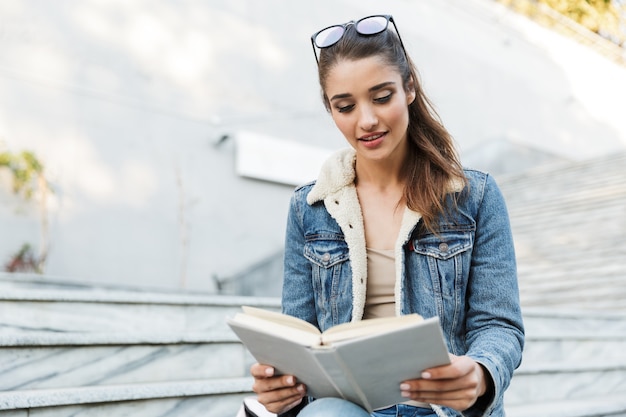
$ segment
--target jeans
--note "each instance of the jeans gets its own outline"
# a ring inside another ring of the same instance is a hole
[[[384,409],[375,411],[371,414],[355,404],[348,401],[336,398],[321,398],[312,402],[303,409],[298,415],[298,417],[392,417],[432,417],[436,415],[432,409],[422,408],[401,404]]]

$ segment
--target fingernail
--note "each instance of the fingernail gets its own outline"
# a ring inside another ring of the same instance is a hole
[[[287,379],[287,384],[291,384],[290,385],[294,384],[295,380],[294,382],[294,377],[292,376],[288,376]]]
[[[428,372],[422,372],[421,375],[422,378],[425,379],[430,379],[432,375]]]
[[[403,391],[408,391],[410,389],[410,385],[404,383],[400,385],[400,389]]]
[[[272,368],[266,368],[265,372],[266,376],[273,376],[274,372],[274,369]]]
[[[406,398],[410,397],[410,393],[405,391],[402,391],[401,394],[401,396]]]
[[[305,388],[303,384],[301,384],[297,386],[297,391],[301,393],[304,393],[305,392]]]

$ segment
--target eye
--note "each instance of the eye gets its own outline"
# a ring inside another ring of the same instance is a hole
[[[375,102],[381,104],[387,103],[391,99],[392,95],[392,93],[389,93],[384,96],[375,98],[374,101]]]
[[[354,108],[354,104],[350,104],[350,105],[341,106],[337,106],[336,109],[339,113],[345,113],[350,111]]]

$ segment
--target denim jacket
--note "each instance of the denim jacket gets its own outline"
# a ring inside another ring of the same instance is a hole
[[[406,208],[395,249],[396,275],[395,298],[397,315],[417,313],[426,318],[438,315],[449,352],[455,355],[468,355],[486,368],[493,382],[493,390],[469,409],[461,413],[450,408],[433,405],[437,416],[503,416],[503,394],[510,382],[514,370],[520,363],[524,340],[524,332],[519,299],[514,248],[505,202],[493,178],[479,171],[465,170],[469,186],[451,184],[446,204],[458,203],[451,215],[439,217],[438,232],[434,234],[424,229],[418,213]],[[363,220],[354,182],[355,151],[346,148],[334,154],[324,165],[317,180],[296,189],[291,199],[286,232],[282,305],[284,313],[299,317],[313,324],[323,331],[337,324],[362,319],[366,299],[367,260]]]

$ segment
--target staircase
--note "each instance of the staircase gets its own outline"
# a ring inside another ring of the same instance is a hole
[[[588,311],[626,311],[626,152],[588,161],[536,168],[524,174],[501,179],[501,186],[508,204],[516,247],[522,304],[528,307],[541,307],[545,306]]]
[[[0,274],[0,417],[113,416],[234,417],[244,396],[250,395],[252,382],[247,371],[253,360],[226,325],[225,318],[234,314],[242,304],[279,310],[278,298],[201,295],[70,284],[51,278]],[[509,207],[518,256],[520,287],[527,337],[523,361],[504,397],[508,417],[626,417],[626,238],[626,153],[585,162],[535,169],[525,175],[498,179]]]
[[[521,364],[506,395],[507,415],[515,417],[549,416],[556,417],[626,416],[626,154],[621,153],[587,161],[541,167],[519,175],[503,178],[499,181],[508,205],[517,253],[520,290],[528,341]]]
[[[536,416],[567,417],[626,416],[626,313],[591,313],[533,309],[525,309],[526,343],[522,364],[515,374],[510,387],[505,394],[505,403],[508,417],[531,417]]]
[[[0,415],[5,416],[168,416],[198,416],[217,417],[234,416],[244,396],[249,395],[252,383],[248,373],[251,357],[226,326],[225,318],[235,313],[242,304],[272,309],[278,308],[276,299],[200,295],[137,291],[130,289],[93,287],[56,282],[52,279],[10,275],[0,277]]]
[[[129,415],[141,417],[172,416],[234,417],[243,397],[251,394],[251,381],[247,371],[253,360],[225,325],[225,318],[234,314],[244,304],[278,310],[278,300],[274,298],[193,295],[135,291],[131,289],[93,287],[60,283],[48,278],[11,276],[0,276],[0,412],[0,416],[118,416]],[[626,416],[626,313],[589,313],[550,309],[528,308],[525,312],[527,343],[522,366],[518,370],[505,398],[508,417],[552,416],[557,417]]]

